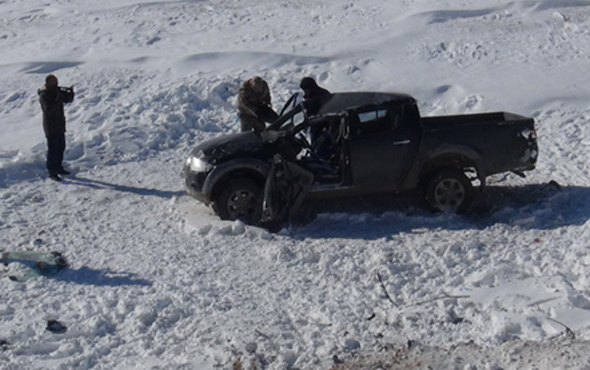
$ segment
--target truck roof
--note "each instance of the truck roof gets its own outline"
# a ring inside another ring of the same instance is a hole
[[[370,92],[346,92],[344,93],[334,93],[318,99],[321,102],[313,101],[313,100],[306,102],[306,106],[309,104],[311,109],[314,111],[313,114],[322,115],[332,113],[338,113],[346,110],[368,105],[379,104],[390,102],[411,102],[416,100],[408,94],[398,93]],[[315,106],[316,109],[311,108],[311,106]],[[319,102],[319,110],[317,106]]]

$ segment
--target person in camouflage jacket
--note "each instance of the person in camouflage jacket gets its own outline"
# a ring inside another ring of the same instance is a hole
[[[266,123],[274,122],[278,117],[277,113],[272,109],[270,92],[267,82],[260,77],[256,76],[244,82],[241,87],[238,95],[237,104],[241,127],[241,131],[248,131],[253,130],[257,132],[263,131],[266,127]]]

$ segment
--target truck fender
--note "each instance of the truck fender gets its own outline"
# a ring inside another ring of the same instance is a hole
[[[261,160],[249,158],[242,158],[229,161],[215,167],[207,177],[203,185],[203,193],[208,194],[210,198],[209,201],[213,201],[214,199],[217,186],[229,179],[238,176],[251,176],[254,180],[261,179],[263,182],[266,178],[269,170],[269,164],[266,162]]]
[[[428,176],[438,168],[449,167],[473,167],[475,170],[482,189],[485,187],[485,180],[487,176],[485,172],[485,167],[483,159],[479,153],[471,147],[462,145],[443,144],[434,150],[429,152],[417,168],[419,168],[419,179],[421,180]]]

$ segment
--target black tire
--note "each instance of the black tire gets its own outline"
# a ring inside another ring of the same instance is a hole
[[[434,174],[427,183],[425,194],[425,199],[429,207],[434,211],[448,213],[454,213],[461,214],[466,212],[473,201],[474,195],[474,191],[473,186],[463,171],[456,169],[445,169]]]
[[[213,209],[218,216],[223,220],[239,220],[250,225],[257,225],[260,220],[262,212],[262,187],[250,178],[238,178],[231,180],[225,184],[223,190],[220,192],[213,205]]]

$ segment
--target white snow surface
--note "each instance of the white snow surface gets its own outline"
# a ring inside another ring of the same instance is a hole
[[[0,369],[267,369],[392,368],[424,367],[470,369],[529,368],[590,368],[590,255],[589,125],[590,115],[590,2],[582,0],[365,0],[361,1],[177,0],[0,0],[0,248],[6,251],[60,251],[71,265],[57,275],[16,282],[8,278],[10,266],[0,266]],[[237,222],[220,221],[208,208],[185,194],[180,170],[191,149],[202,140],[238,131],[234,104],[240,82],[257,74],[268,80],[275,109],[279,109],[307,75],[331,91],[396,91],[414,95],[424,115],[509,111],[535,118],[540,148],[538,167],[523,179],[514,175],[498,176],[476,202],[476,212],[463,216],[431,214],[418,202],[403,200],[376,211],[369,207],[322,213],[307,226],[289,226],[275,234]],[[45,145],[36,90],[49,72],[56,74],[63,86],[75,85],[76,100],[65,108],[68,122],[66,166],[74,171],[62,184],[46,179]],[[60,335],[46,330],[47,320],[58,320],[69,329]]]

